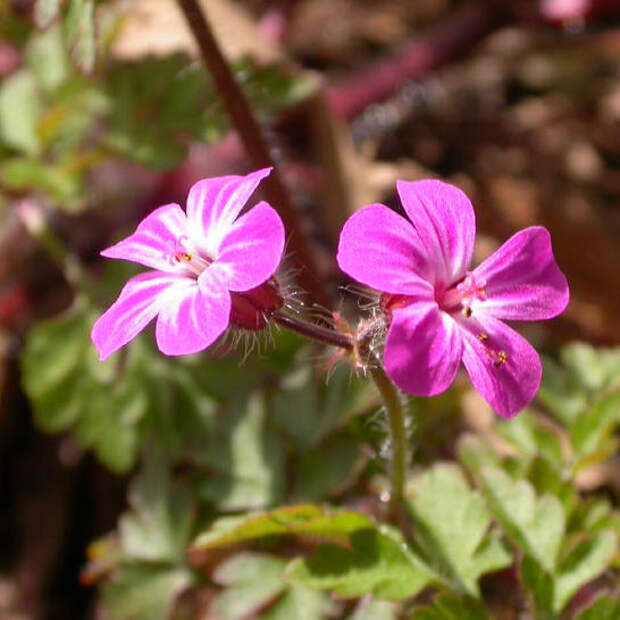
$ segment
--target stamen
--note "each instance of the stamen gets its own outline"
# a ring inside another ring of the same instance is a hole
[[[494,367],[499,368],[508,360],[508,356],[506,352],[502,350],[501,350],[497,352],[496,356],[496,360],[494,362]]]
[[[483,332],[479,332],[476,336],[483,346],[485,354],[492,363],[495,368],[500,368],[509,360],[506,350],[496,350],[488,346],[489,336]]]
[[[202,256],[196,249],[187,235],[181,235],[176,241],[172,252],[169,256],[169,261],[173,264],[186,263],[188,269],[198,275],[204,271],[212,261],[207,258]]]
[[[467,318],[471,317],[472,313],[472,305],[475,300],[482,301],[487,300],[486,282],[480,278],[476,278],[472,272],[467,272],[465,278],[458,284],[443,292],[436,298],[440,306],[444,311],[453,313],[459,311]]]

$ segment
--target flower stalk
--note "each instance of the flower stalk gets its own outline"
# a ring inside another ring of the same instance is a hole
[[[390,515],[396,524],[401,525],[406,522],[406,515],[404,503],[407,462],[407,435],[403,405],[398,390],[386,374],[381,364],[377,363],[370,369],[370,373],[384,403],[388,420],[390,445],[390,488],[389,509]]]
[[[353,339],[350,335],[311,323],[302,320],[280,312],[276,312],[271,315],[271,319],[276,323],[281,326],[304,337],[332,346],[338,347],[348,351],[352,351],[354,347]]]

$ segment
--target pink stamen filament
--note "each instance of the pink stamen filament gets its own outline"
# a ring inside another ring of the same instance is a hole
[[[484,301],[487,299],[486,288],[486,282],[480,280],[478,282],[471,272],[468,272],[464,279],[459,283],[453,286],[437,296],[437,300],[441,309],[450,313],[462,311],[467,317],[471,315],[471,306],[474,300]]]
[[[183,235],[176,240],[174,252],[171,256],[171,262],[176,263],[185,263],[188,268],[196,275],[200,275],[213,261],[207,257],[201,256],[195,249],[187,235]]]

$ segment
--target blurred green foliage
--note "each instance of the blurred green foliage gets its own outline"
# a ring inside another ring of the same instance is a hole
[[[192,141],[208,142],[221,139],[229,128],[226,114],[201,64],[181,52],[166,56],[147,56],[137,61],[118,61],[103,53],[93,74],[97,47],[93,22],[94,1],[89,0],[70,0],[61,23],[56,18],[62,2],[38,2],[34,18],[47,29],[40,31],[28,29],[25,19],[12,18],[5,28],[7,36],[23,54],[23,66],[0,80],[0,187],[12,194],[39,193],[56,206],[71,212],[85,208],[93,198],[88,189],[88,176],[96,164],[111,158],[122,158],[155,170],[171,170],[182,162]],[[314,81],[305,75],[293,73],[276,64],[260,66],[246,58],[237,62],[234,68],[238,79],[258,113],[266,117],[310,95],[315,89]],[[107,30],[112,31],[122,14],[109,11]]]

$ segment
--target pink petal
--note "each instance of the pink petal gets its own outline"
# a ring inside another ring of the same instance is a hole
[[[176,204],[169,204],[158,208],[142,220],[133,234],[100,253],[105,257],[132,261],[160,271],[182,273],[186,271],[182,264],[172,262],[171,257],[175,252],[178,240],[187,235],[187,221],[184,211]]]
[[[187,215],[195,235],[199,237],[204,250],[211,256],[217,256],[219,244],[262,179],[269,175],[272,169],[265,168],[243,176],[230,175],[201,180],[191,187],[187,201]]]
[[[462,337],[456,324],[450,316],[439,310],[436,303],[424,301],[412,304],[402,309],[393,311],[393,318],[386,340],[384,354],[384,364],[388,375],[400,388],[409,393],[420,396],[431,396],[442,392],[454,381],[461,359],[463,344]]]
[[[99,359],[103,360],[134,338],[157,314],[165,293],[176,286],[184,287],[185,278],[156,271],[150,271],[132,277],[124,286],[118,298],[114,303],[95,323],[92,329],[91,337],[99,353]]]
[[[338,264],[343,271],[362,284],[386,293],[420,296],[430,300],[433,296],[432,286],[424,277],[427,263],[421,254],[419,238],[409,221],[379,203],[364,207],[349,218],[341,231],[337,256]]]
[[[229,292],[224,285],[222,275],[213,264],[201,274],[198,281],[188,279],[188,285],[182,290],[175,290],[173,295],[168,296],[160,310],[156,326],[156,339],[160,351],[167,355],[183,355],[195,353],[204,349],[210,345],[228,328],[231,302]]]
[[[425,180],[412,182],[397,181],[397,189],[402,203],[421,240],[429,265],[434,266],[435,272],[434,284],[440,287],[450,285],[462,278],[470,265],[473,253],[475,238],[475,215],[471,203],[466,195],[457,187],[438,180]]]
[[[460,317],[457,319],[462,328],[464,340],[463,362],[474,386],[497,413],[504,418],[512,418],[532,401],[538,390],[542,374],[542,369],[539,356],[532,346],[522,337],[502,322],[490,316],[479,315],[477,319]],[[506,360],[501,364],[498,358],[502,351],[506,354]]]
[[[285,235],[283,223],[275,210],[265,202],[260,202],[235,222],[220,244],[220,252],[217,258],[217,263],[228,270],[227,289],[234,291],[246,291],[260,285],[273,275],[280,262],[284,248]]]
[[[477,305],[484,306],[484,313],[507,320],[537,320],[548,319],[558,315],[566,308],[569,300],[569,291],[567,281],[554,260],[549,231],[542,227],[531,227],[516,233],[495,252],[475,269],[474,276],[486,281],[486,301],[476,302],[472,307],[475,314]]]

